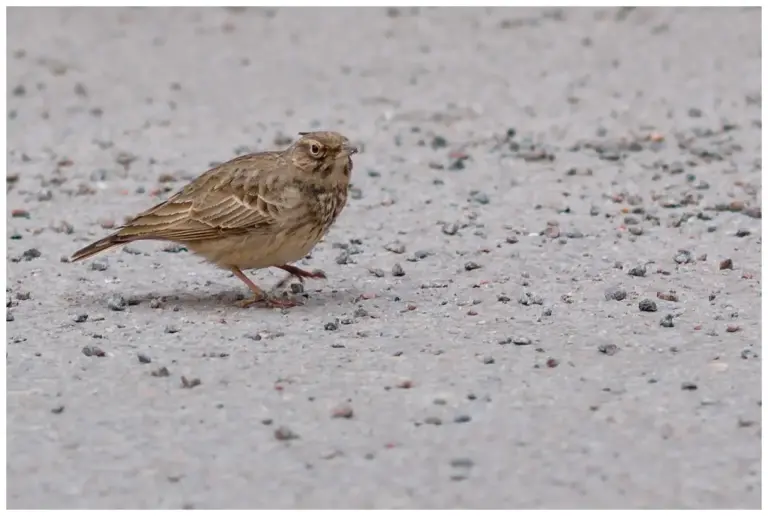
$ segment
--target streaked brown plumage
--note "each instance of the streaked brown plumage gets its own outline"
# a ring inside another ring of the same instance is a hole
[[[134,217],[114,233],[76,252],[70,261],[79,261],[115,246],[140,240],[165,240],[179,243],[220,267],[230,270],[248,286],[255,296],[239,304],[244,307],[258,301],[264,301],[273,306],[294,306],[296,302],[271,298],[243,274],[242,270],[278,267],[299,278],[325,278],[321,271],[309,272],[288,264],[304,257],[326,233],[346,204],[349,181],[352,166],[351,155],[358,151],[345,136],[335,132],[300,133],[301,138],[285,150],[244,155],[210,169],[167,200]]]

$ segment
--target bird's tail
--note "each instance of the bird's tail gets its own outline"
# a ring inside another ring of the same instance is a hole
[[[136,238],[124,235],[121,235],[121,231],[118,231],[89,245],[75,252],[70,259],[70,262],[76,262],[93,256],[114,247],[136,240]]]

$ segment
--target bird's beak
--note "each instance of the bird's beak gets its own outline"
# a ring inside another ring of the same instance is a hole
[[[347,142],[343,144],[342,148],[345,153],[349,156],[355,154],[359,151],[358,147],[355,146],[349,142]]]

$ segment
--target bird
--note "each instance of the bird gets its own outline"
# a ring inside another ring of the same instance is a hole
[[[353,163],[351,157],[359,151],[345,135],[332,131],[300,132],[297,140],[281,151],[264,151],[243,155],[209,169],[166,200],[129,219],[113,233],[75,252],[69,261],[80,261],[122,244],[144,240],[169,241],[183,246],[220,268],[228,270],[247,285],[253,296],[237,302],[239,306],[246,307],[261,302],[271,307],[289,308],[301,304],[292,299],[280,299],[264,291],[244,274],[244,270],[277,267],[303,282],[305,278],[327,278],[322,270],[308,271],[290,264],[305,257],[324,236],[346,206]]]

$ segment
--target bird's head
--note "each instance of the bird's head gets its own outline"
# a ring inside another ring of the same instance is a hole
[[[294,165],[305,173],[325,178],[337,173],[348,178],[352,165],[350,157],[359,151],[347,138],[338,132],[323,131],[321,132],[299,132],[300,138],[285,151]]]

